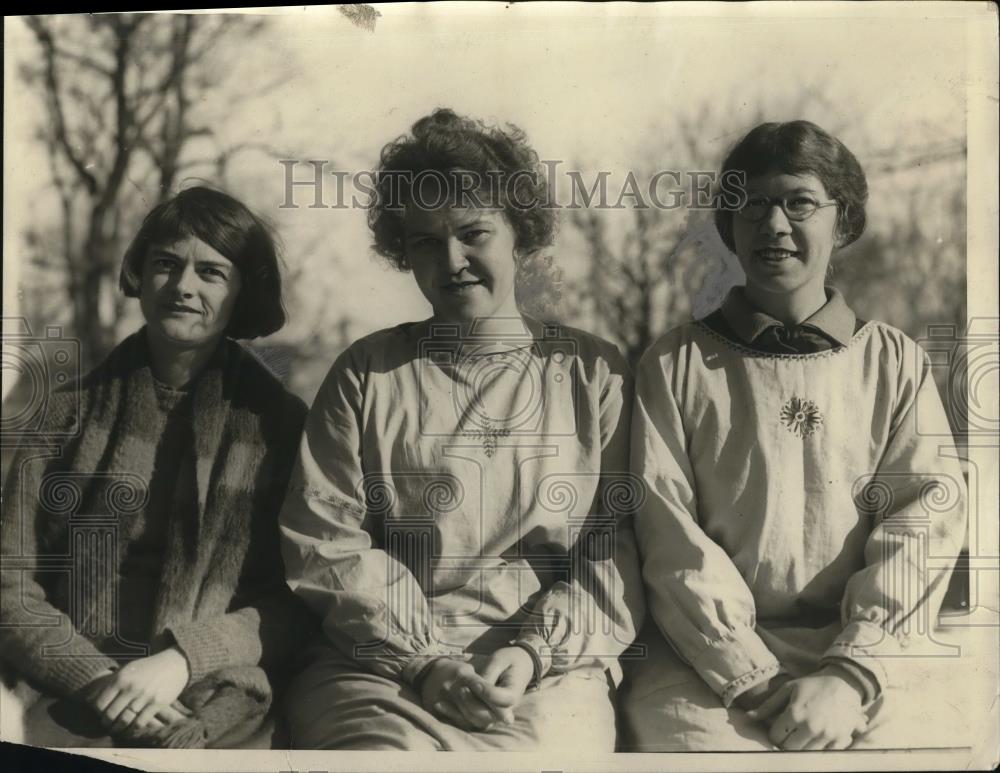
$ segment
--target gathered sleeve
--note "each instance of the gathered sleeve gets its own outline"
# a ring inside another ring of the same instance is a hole
[[[617,660],[634,640],[643,618],[645,605],[633,524],[634,512],[643,495],[641,482],[630,474],[628,461],[632,395],[632,383],[625,360],[615,351],[604,380],[599,407],[601,462],[594,499],[587,516],[579,525],[569,550],[567,578],[557,582],[537,601],[522,627],[517,640],[543,656],[535,661],[538,679],[549,672],[558,673],[585,666],[600,666],[611,671],[616,680],[621,678]]]
[[[824,660],[840,660],[867,670],[883,690],[889,680],[891,660],[906,656],[911,644],[922,638],[925,644],[932,642],[932,633],[948,581],[964,541],[967,518],[967,491],[950,428],[932,375],[928,355],[914,342],[903,336],[898,364],[900,383],[891,412],[888,441],[876,471],[855,483],[855,501],[860,513],[871,519],[872,527],[864,551],[864,567],[849,577],[841,605],[842,632],[824,655]]]
[[[646,497],[636,516],[636,534],[641,550],[650,613],[668,642],[728,706],[742,693],[766,682],[780,671],[780,663],[756,632],[756,606],[751,591],[732,559],[698,524],[696,481],[687,451],[687,436],[677,401],[679,375],[672,358],[655,346],[641,359],[636,376],[636,399],[632,428],[632,469],[646,485]]]
[[[349,348],[334,363],[309,412],[292,481],[280,518],[283,553],[289,587],[320,617],[324,633],[344,654],[378,674],[414,683],[423,667],[436,657],[462,655],[439,642],[425,593],[411,570],[373,540],[372,532],[379,533],[370,520],[362,460],[362,409],[365,372],[355,359],[355,348]]]

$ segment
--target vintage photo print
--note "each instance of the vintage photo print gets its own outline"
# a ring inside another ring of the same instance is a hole
[[[998,436],[998,45],[996,4],[948,2],[553,3],[437,2],[21,15],[4,17],[4,173],[0,593],[0,737],[16,768],[41,753],[62,764],[174,771],[992,769],[998,764]]]

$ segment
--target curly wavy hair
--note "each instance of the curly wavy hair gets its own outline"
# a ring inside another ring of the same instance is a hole
[[[368,224],[374,236],[374,250],[399,271],[409,271],[404,242],[405,205],[417,199],[426,206],[424,182],[431,180],[442,186],[438,192],[450,195],[453,202],[459,201],[456,193],[462,193],[464,200],[500,208],[514,233],[517,265],[516,298],[523,312],[546,311],[559,302],[559,272],[545,251],[554,241],[556,229],[554,208],[547,207],[549,192],[543,168],[521,129],[511,124],[503,128],[458,115],[448,108],[439,108],[415,122],[409,135],[400,136],[383,147],[367,214]],[[462,177],[482,183],[473,189],[460,188]]]
[[[815,124],[804,120],[783,123],[771,122],[758,125],[739,141],[729,153],[722,165],[720,179],[724,179],[728,172],[743,172],[748,179],[775,170],[790,174],[813,174],[822,182],[829,196],[837,202],[838,246],[843,247],[857,240],[862,234],[866,225],[867,181],[860,163],[844,144]],[[735,251],[732,225],[733,209],[720,207],[714,212],[716,227],[723,241],[731,251]]]

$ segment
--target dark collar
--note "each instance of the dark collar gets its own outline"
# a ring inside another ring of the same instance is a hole
[[[720,309],[726,321],[734,332],[746,343],[752,343],[764,332],[774,326],[782,326],[781,322],[756,307],[746,298],[743,285],[731,289]],[[841,346],[846,346],[850,341],[855,331],[856,316],[847,304],[842,294],[836,288],[826,287],[827,303],[799,325],[815,329]]]

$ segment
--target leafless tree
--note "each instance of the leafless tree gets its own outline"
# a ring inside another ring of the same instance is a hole
[[[239,147],[212,148],[213,128],[199,113],[227,75],[215,56],[216,45],[226,37],[255,35],[261,23],[242,16],[108,14],[55,17],[33,16],[25,20],[39,46],[39,59],[22,68],[21,76],[44,100],[44,112],[37,125],[37,139],[45,145],[51,180],[59,201],[58,225],[41,219],[26,236],[34,266],[54,271],[65,280],[63,303],[70,309],[68,323],[81,342],[84,366],[100,360],[113,344],[125,301],[115,290],[117,271],[125,240],[129,238],[143,213],[170,194],[183,175],[202,164],[217,181]],[[208,157],[196,158],[189,151],[199,140],[212,151]]]
[[[965,142],[945,139],[928,144],[900,145],[887,148],[856,148],[873,189],[892,189],[890,213],[882,222],[871,223],[867,234],[835,261],[833,279],[858,311],[896,324],[917,339],[929,323],[955,323],[961,330],[965,317]],[[580,324],[619,343],[632,365],[661,333],[692,318],[692,298],[720,267],[719,256],[727,254],[711,223],[711,212],[680,207],[641,206],[631,197],[625,197],[621,208],[614,208],[625,172],[609,179],[608,208],[587,207],[570,211],[572,228],[583,238],[590,268],[566,295],[576,300],[570,315]],[[632,170],[645,196],[644,183],[661,170],[675,170],[682,173],[716,170],[734,136],[722,136],[732,106],[704,104],[694,109],[679,109],[657,130],[651,132],[647,159]],[[736,134],[740,134],[775,113],[785,116],[829,116],[819,123],[836,136],[846,128],[835,110],[823,101],[823,88],[806,89],[769,114],[762,106]],[[933,185],[911,175],[948,166],[955,167],[950,186]],[[687,182],[682,187],[686,205],[697,193]],[[931,228],[932,220],[945,223]]]
[[[656,133],[645,160],[630,170],[638,184],[639,199],[629,196],[617,202],[622,188],[628,189],[622,175],[609,177],[607,209],[588,207],[572,211],[572,224],[586,242],[591,267],[585,279],[574,286],[571,296],[577,298],[576,318],[586,317],[599,332],[618,342],[633,365],[660,333],[686,320],[691,314],[690,294],[705,278],[711,267],[705,260],[705,230],[692,227],[694,222],[686,206],[670,206],[671,200],[687,205],[695,187],[707,185],[707,178],[696,178],[689,173],[714,170],[718,164],[719,142],[711,130],[723,124],[706,102],[698,110],[672,116],[670,128]],[[664,177],[652,192],[651,180],[664,169],[680,173],[678,178]]]

